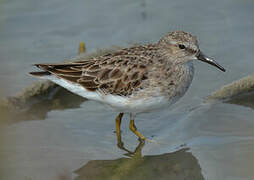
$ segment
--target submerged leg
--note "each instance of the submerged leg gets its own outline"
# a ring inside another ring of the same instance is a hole
[[[127,153],[123,155],[129,156],[128,157],[137,159],[140,158],[138,159],[142,158],[142,150],[145,144],[145,141],[143,140],[139,140],[139,144],[138,145],[133,152],[128,150],[129,149],[124,148],[123,151],[124,149]]]
[[[142,156],[142,150],[145,144],[145,141],[144,140],[140,140],[139,144],[138,145],[133,153],[133,156],[141,158]]]
[[[145,141],[146,138],[138,131],[135,125],[134,120],[134,118],[131,113],[130,118],[129,129],[137,136],[138,136],[141,141]]]
[[[123,115],[123,113],[118,113],[120,114],[116,117],[115,122],[116,120],[116,129],[117,141],[118,143],[117,144],[120,149],[123,145],[121,138],[121,134],[120,130],[121,122]]]

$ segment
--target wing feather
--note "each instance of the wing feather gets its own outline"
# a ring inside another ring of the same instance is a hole
[[[147,76],[148,72],[147,66],[150,61],[151,56],[147,55],[148,56],[141,55],[140,49],[133,47],[134,48],[124,49],[118,52],[109,54],[95,58],[74,62],[69,63],[53,64],[34,64],[38,67],[43,70],[43,73],[38,73],[38,75],[51,74],[64,79],[73,83],[77,83],[81,85],[86,89],[90,91],[102,90],[103,92],[125,96],[132,94],[136,90],[142,87],[143,82],[147,80]],[[142,46],[141,50],[146,51],[149,46]],[[32,73],[35,75],[37,73]]]

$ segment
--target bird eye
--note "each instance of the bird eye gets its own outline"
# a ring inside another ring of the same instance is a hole
[[[179,44],[178,47],[181,49],[185,49],[185,46],[183,44]]]

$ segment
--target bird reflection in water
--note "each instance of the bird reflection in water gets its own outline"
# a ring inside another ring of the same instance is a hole
[[[204,180],[198,160],[188,150],[190,149],[186,148],[182,149],[175,152],[158,155],[150,155],[142,156],[142,149],[146,143],[144,141],[140,141],[138,145],[134,151],[131,151],[124,147],[123,143],[119,148],[127,152],[125,155],[128,156],[113,160],[91,160],[86,164],[74,172],[77,175],[75,180],[135,180],[158,180],[162,179],[177,180]]]

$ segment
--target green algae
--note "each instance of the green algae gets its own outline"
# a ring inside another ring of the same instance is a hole
[[[193,180],[203,180],[204,178],[202,175],[200,166],[197,159],[185,148],[172,153],[168,153],[159,155],[155,155],[140,157],[135,156],[131,158],[121,158],[113,160],[92,160],[74,172],[78,175],[74,180],[83,180],[87,179],[92,180],[119,180],[117,179],[125,180],[129,179],[148,180],[152,180],[157,179],[161,180],[167,179],[171,179],[186,180],[184,179]]]

